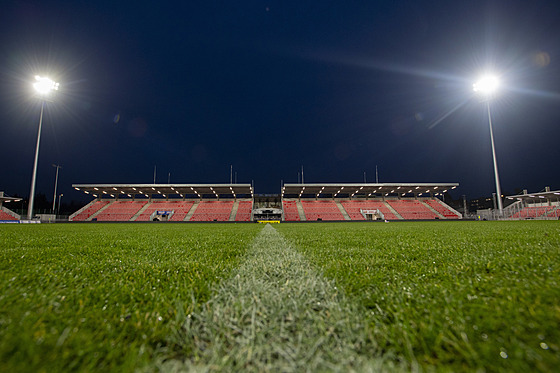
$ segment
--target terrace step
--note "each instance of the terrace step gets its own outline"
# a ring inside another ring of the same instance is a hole
[[[462,219],[462,214],[454,209],[450,206],[446,204],[442,201],[437,198],[435,198],[435,200],[447,209],[451,211],[456,214],[459,218],[460,219]]]
[[[86,221],[91,221],[98,215],[105,210],[114,203],[117,201],[112,201],[104,206],[96,212],[86,219]]]
[[[198,201],[196,201],[191,207],[189,211],[185,217],[183,221],[190,221],[191,217],[193,216],[200,202]]]
[[[420,201],[422,204],[438,216],[439,219],[447,219],[447,218],[437,211],[432,207],[423,201]]]
[[[129,220],[131,221],[135,221],[152,203],[153,202],[148,202]]]
[[[301,201],[297,201],[296,204],[296,205],[300,219],[300,221],[307,221],[303,208]]]
[[[230,214],[229,221],[235,221],[235,220],[239,205],[239,201],[236,200],[233,205],[232,210]]]
[[[383,201],[384,204],[398,219],[403,220],[405,219],[390,205],[390,204],[385,201]]]
[[[350,216],[349,215],[342,204],[338,201],[336,201],[336,204],[338,208],[342,214],[345,220],[351,220]]]

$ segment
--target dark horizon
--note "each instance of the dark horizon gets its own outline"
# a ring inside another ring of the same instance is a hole
[[[279,193],[281,182],[296,183],[303,165],[306,183],[348,183],[374,180],[377,166],[381,183],[459,182],[454,198],[466,195],[468,199],[491,196],[495,189],[488,123],[484,104],[472,93],[472,85],[481,73],[491,70],[500,76],[503,85],[491,108],[502,191],[506,194],[527,188],[532,193],[548,187],[560,190],[560,176],[555,172],[554,161],[560,157],[560,91],[559,5],[544,1],[475,1],[464,3],[440,1],[362,2],[343,4],[334,1],[316,2],[247,1],[240,4],[209,2],[198,4],[163,5],[147,2],[130,4],[101,1],[90,4],[53,1],[7,1],[0,16],[0,39],[4,48],[0,61],[0,151],[3,161],[0,189],[8,195],[29,196],[40,104],[31,87],[34,74],[47,74],[60,83],[60,90],[46,108],[42,132],[36,193],[52,198],[55,178],[54,164],[61,164],[58,193],[64,193],[63,202],[87,200],[70,186],[76,183],[152,183],[155,165],[159,183],[229,183],[231,165],[239,183],[254,183],[256,194]]]

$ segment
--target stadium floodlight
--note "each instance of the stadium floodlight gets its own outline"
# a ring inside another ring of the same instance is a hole
[[[43,77],[36,75],[35,78],[36,82],[33,85],[34,88],[39,94],[44,95],[49,95],[52,91],[56,91],[59,87],[59,83],[55,82],[47,77]]]
[[[480,79],[480,80],[473,84],[473,90],[478,93],[484,96],[487,108],[488,118],[490,133],[492,152],[496,187],[499,215],[503,216],[503,206],[502,199],[497,162],[494,140],[490,106],[490,102],[499,86],[499,80],[495,76],[487,75]]]
[[[41,97],[41,107],[38,131],[35,155],[30,194],[27,217],[28,220],[32,219],[33,215],[34,198],[38,163],[38,157],[40,142],[42,123],[45,104],[46,98],[51,92],[59,89],[59,83],[57,83],[48,78],[39,76],[35,76],[36,81],[33,85],[34,88]]]
[[[499,87],[499,82],[498,78],[492,75],[487,75],[480,78],[477,82],[473,84],[473,90],[478,93],[488,96],[493,95]]]

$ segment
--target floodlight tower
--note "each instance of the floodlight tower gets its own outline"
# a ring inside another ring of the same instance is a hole
[[[490,102],[493,98],[499,86],[499,80],[494,76],[487,75],[481,78],[480,80],[473,84],[473,90],[482,95],[483,99],[486,103],[490,133],[492,152],[495,178],[499,215],[503,216],[503,206],[501,196],[501,191],[499,177],[496,154],[494,140],[490,106]]]
[[[42,123],[45,104],[48,96],[54,91],[58,90],[59,84],[48,78],[36,75],[35,78],[36,82],[32,85],[41,98],[41,107],[38,131],[35,155],[34,165],[32,177],[30,196],[27,218],[32,220],[33,214],[34,196],[35,194],[36,178],[38,162],[38,157],[40,142]]]

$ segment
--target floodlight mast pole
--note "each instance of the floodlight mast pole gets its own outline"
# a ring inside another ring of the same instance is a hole
[[[56,168],[55,184],[54,189],[53,202],[53,206],[52,211],[54,215],[55,213],[56,197],[57,187],[57,183],[58,179],[59,169],[62,168],[61,166],[56,164],[52,164],[52,166]]]
[[[41,107],[39,123],[37,139],[35,155],[34,166],[32,176],[31,189],[30,194],[30,198],[28,207],[27,220],[31,220],[33,216],[34,196],[35,194],[36,178],[38,163],[38,158],[40,142],[42,124],[45,102],[44,98],[41,103]]]
[[[501,195],[501,189],[500,185],[496,154],[494,140],[492,124],[490,105],[490,100],[487,100],[487,108],[489,125],[491,141],[492,153],[495,178],[497,196],[498,208],[500,217],[503,215],[503,205]]]

